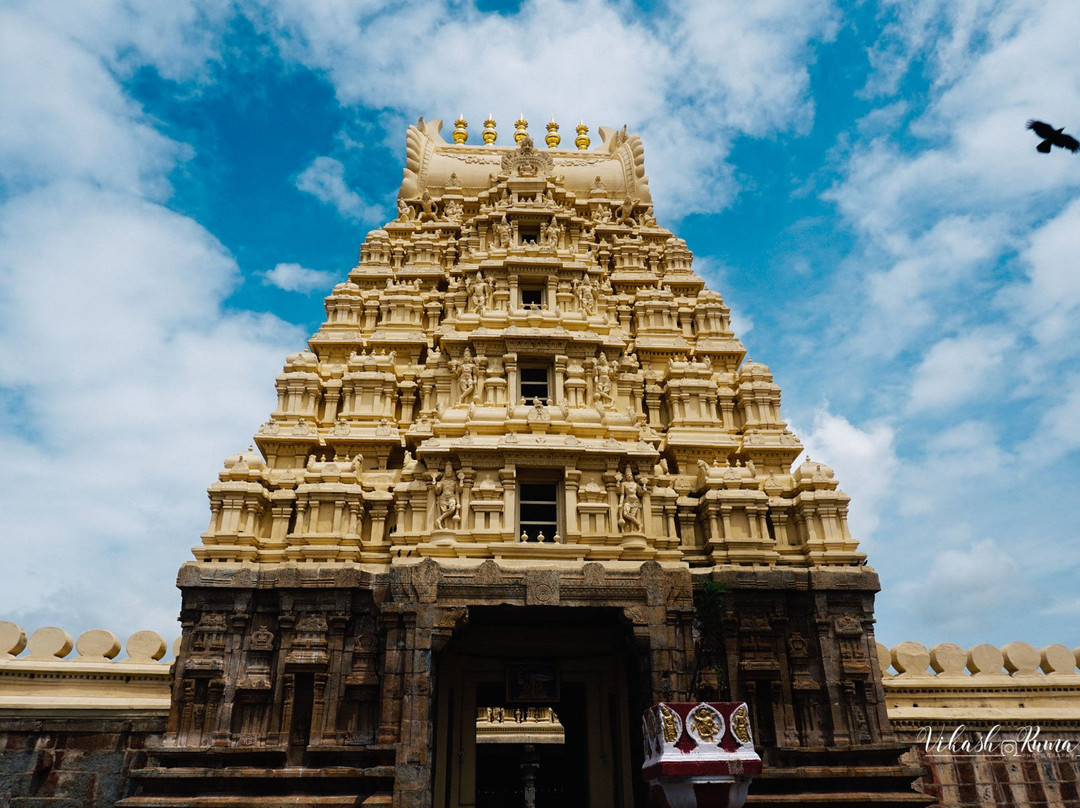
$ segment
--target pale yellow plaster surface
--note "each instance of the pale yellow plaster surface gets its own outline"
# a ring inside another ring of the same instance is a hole
[[[93,630],[82,633],[75,644],[66,631],[53,627],[37,629],[28,640],[22,628],[10,622],[0,622],[0,716],[72,717],[79,716],[152,716],[168,714],[169,704],[170,665],[159,661],[164,656],[165,644],[161,637],[150,631],[137,632],[127,640],[127,656],[120,658],[121,643],[114,633],[104,630]],[[70,654],[74,646],[78,654]]]
[[[358,263],[325,299],[327,318],[303,350],[288,356],[277,382],[278,403],[248,449],[229,457],[209,492],[212,520],[194,554],[201,565],[289,564],[360,565],[381,569],[434,557],[440,564],[478,564],[489,558],[507,565],[639,564],[647,560],[705,568],[729,566],[860,566],[865,560],[847,526],[848,501],[829,466],[807,459],[793,467],[803,448],[780,415],[780,389],[766,365],[746,359],[722,296],[693,271],[693,254],[653,214],[640,137],[602,126],[596,149],[535,146],[522,120],[505,146],[498,144],[495,122],[488,120],[478,140],[460,118],[448,143],[440,134],[441,122],[421,121],[407,132],[407,159],[395,220],[367,234]],[[542,541],[522,541],[518,486],[538,479],[557,483],[558,523]]]
[[[970,728],[986,728],[995,724],[1014,729],[1022,726],[1039,725],[1045,730],[1067,728],[1080,731],[1080,672],[1077,667],[1080,651],[1056,643],[1040,650],[1025,642],[1012,642],[1000,648],[986,644],[978,645],[966,651],[956,644],[944,643],[927,650],[922,644],[908,641],[889,648],[878,644],[889,719],[899,728],[911,730],[926,726],[935,727],[964,725]]]

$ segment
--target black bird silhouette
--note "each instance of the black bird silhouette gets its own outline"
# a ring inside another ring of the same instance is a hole
[[[1057,146],[1068,150],[1074,153],[1080,150],[1080,142],[1068,135],[1063,134],[1063,128],[1057,129],[1045,122],[1030,119],[1026,124],[1026,128],[1033,131],[1043,141],[1036,147],[1039,152],[1046,154],[1051,152],[1051,146]]]

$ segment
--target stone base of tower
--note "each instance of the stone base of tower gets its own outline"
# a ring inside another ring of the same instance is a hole
[[[448,568],[428,559],[375,575],[356,568],[302,565],[269,568],[187,565],[181,572],[183,638],[173,677],[173,697],[168,733],[146,767],[133,773],[136,793],[119,803],[124,808],[221,808],[225,806],[336,805],[420,808],[495,804],[501,789],[515,789],[525,738],[533,738],[527,723],[537,711],[557,711],[563,739],[541,756],[537,793],[549,802],[557,791],[587,790],[591,806],[645,805],[640,713],[648,703],[688,700],[693,652],[691,576],[686,565],[630,564],[614,569],[598,564],[568,564],[545,569],[504,567],[493,563]],[[482,719],[496,715],[506,729],[499,744],[486,743],[477,728]]]
[[[123,808],[223,808],[235,806],[390,806],[399,774],[396,770],[398,743],[378,741],[385,632],[380,631],[378,599],[385,596],[389,577],[355,569],[284,566],[270,570],[238,565],[213,570],[188,564],[181,571],[183,639],[174,671],[169,726],[164,742],[150,753],[150,764],[131,773],[136,793],[117,804]]]
[[[448,567],[429,559],[374,573],[355,567],[320,565],[186,565],[181,572],[183,639],[174,673],[169,731],[147,766],[132,774],[138,787],[121,808],[223,808],[227,806],[391,806],[395,808],[482,808],[516,800],[524,765],[536,766],[537,803],[557,804],[560,793],[588,792],[590,806],[646,806],[640,712],[658,702],[736,700],[748,703],[750,730],[765,767],[750,789],[748,805],[925,805],[927,800],[910,789],[919,771],[901,766],[885,712],[872,628],[876,575],[870,570],[716,569],[706,575],[726,590],[720,609],[695,609],[691,569],[685,565],[564,563],[545,568],[504,566],[493,562]],[[557,721],[559,743],[525,752],[542,734],[538,720]]]
[[[720,593],[718,602],[699,604],[700,649],[696,687],[699,695],[745,701],[749,706],[755,741],[763,760],[763,769],[751,786],[746,805],[923,806],[934,801],[912,788],[922,770],[899,762],[908,745],[897,743],[887,718],[873,628],[873,602],[879,587],[877,575],[867,567],[842,569],[720,568],[695,574],[699,593],[705,580],[712,582],[712,591]]]

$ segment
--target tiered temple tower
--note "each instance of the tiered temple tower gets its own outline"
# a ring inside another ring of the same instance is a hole
[[[358,264],[326,299],[327,321],[277,377],[278,405],[247,451],[230,457],[210,490],[211,524],[180,575],[183,633],[167,739],[124,806],[383,805],[448,808],[515,804],[522,741],[536,747],[537,805],[643,806],[640,712],[657,701],[728,698],[748,701],[754,738],[767,767],[750,792],[753,804],[782,804],[817,790],[845,796],[845,804],[903,804],[911,772],[896,768],[873,635],[873,596],[879,585],[846,527],[847,499],[829,467],[808,460],[791,468],[803,448],[780,416],[780,391],[766,365],[745,360],[722,297],[694,273],[688,246],[654,219],[640,137],[601,126],[595,150],[582,124],[573,149],[559,149],[558,125],[548,124],[547,148],[537,148],[519,120],[511,146],[496,146],[495,122],[487,120],[477,146],[459,119],[450,144],[440,136],[441,123],[422,120],[407,133],[407,163],[395,220],[367,235]]]

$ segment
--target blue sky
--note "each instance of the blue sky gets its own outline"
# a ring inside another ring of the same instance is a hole
[[[877,611],[881,641],[1080,643],[1080,488],[1076,466],[1080,453],[1080,158],[1059,151],[1041,156],[1023,123],[1034,116],[1080,133],[1080,69],[1074,56],[1080,6],[1071,2],[587,2],[430,3],[104,0],[80,3],[11,0],[0,7],[0,279],[0,540],[11,576],[0,591],[0,616],[24,625],[176,632],[175,572],[209,520],[205,494],[225,456],[245,447],[273,406],[273,377],[322,320],[321,297],[352,267],[365,232],[392,217],[408,122],[465,115],[475,129],[491,111],[505,143],[522,111],[536,132],[553,115],[568,133],[578,120],[641,132],[658,217],[695,252],[695,268],[725,297],[750,356],[771,366],[784,392],[783,412],[814,458],[831,464],[852,500],[851,524],[884,584]]]

